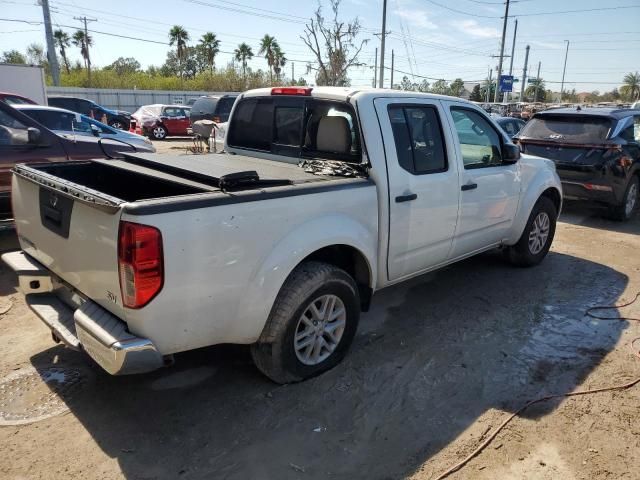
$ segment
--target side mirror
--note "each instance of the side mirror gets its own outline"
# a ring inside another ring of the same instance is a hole
[[[32,145],[36,145],[40,144],[41,136],[41,132],[38,128],[32,127],[28,127],[27,130],[27,136],[28,144]]]
[[[90,126],[93,136],[98,137],[99,137],[101,132],[99,128],[95,125],[91,124]]]
[[[511,143],[508,143],[503,145],[502,153],[503,163],[507,164],[511,164],[515,163],[519,160],[521,156],[520,149],[518,146]]]

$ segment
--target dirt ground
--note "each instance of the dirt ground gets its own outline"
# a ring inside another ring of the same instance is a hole
[[[142,376],[110,377],[83,355],[53,344],[48,330],[25,306],[12,273],[0,266],[0,329],[0,383],[0,398],[5,398],[11,376],[33,367],[42,372],[51,367],[73,369],[83,378],[72,395],[64,396],[63,413],[34,423],[0,427],[0,477],[6,479],[321,479],[430,479],[465,456],[509,414],[531,399],[550,394],[622,383],[640,375],[640,360],[631,356],[630,341],[640,335],[640,323],[589,320],[583,313],[587,307],[630,300],[640,289],[640,217],[625,225],[604,220],[592,211],[569,204],[563,215],[552,250],[543,264],[533,269],[514,269],[497,253],[488,253],[376,294],[372,310],[362,317],[359,333],[345,362],[328,373],[297,385],[275,386],[253,367],[246,346],[219,346],[177,355],[175,366]],[[481,454],[450,479],[631,479],[640,477],[640,385],[625,391],[603,393],[537,404],[518,417]],[[618,313],[640,318],[640,302]],[[15,238],[6,233],[1,240],[2,249],[16,247]],[[36,376],[31,388],[42,390],[42,381]]]

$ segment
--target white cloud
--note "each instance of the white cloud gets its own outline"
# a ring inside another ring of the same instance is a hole
[[[486,27],[479,25],[477,21],[473,20],[461,20],[452,22],[452,25],[461,31],[471,36],[481,38],[498,38],[499,36],[497,29],[492,27]]]
[[[413,9],[399,8],[393,12],[413,26],[421,28],[432,29],[438,29],[437,25],[430,21],[427,11]]]

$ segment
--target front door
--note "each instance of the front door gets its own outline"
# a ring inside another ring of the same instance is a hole
[[[468,105],[447,101],[445,104],[449,112],[449,121],[458,138],[456,153],[461,170],[460,179],[461,198],[459,218],[451,258],[460,257],[499,243],[508,236],[518,205],[521,187],[520,168],[518,164],[508,164],[502,162],[502,146],[506,138],[481,110]]]
[[[450,250],[457,220],[459,193],[458,171],[454,156],[449,155],[451,137],[442,126],[442,106],[439,100],[406,98],[400,104],[397,99],[375,99],[375,106],[383,134],[387,165],[389,196],[389,241],[387,263],[389,281],[393,281],[428,269],[446,261]]]

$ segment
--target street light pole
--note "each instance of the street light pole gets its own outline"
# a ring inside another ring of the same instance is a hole
[[[383,12],[382,23],[381,42],[380,65],[378,88],[384,88],[384,67],[385,47],[386,25],[387,0],[383,0]]]
[[[494,102],[498,103],[499,95],[499,90],[500,78],[502,74],[502,70],[504,53],[505,41],[508,18],[509,6],[510,0],[506,0],[506,6],[504,19],[503,26],[500,55],[497,74],[497,86],[494,99]]]
[[[569,45],[569,40],[565,40],[566,44],[566,48],[565,55],[563,71],[561,86],[560,98],[560,102],[562,102],[563,97],[564,85],[566,69]]]

